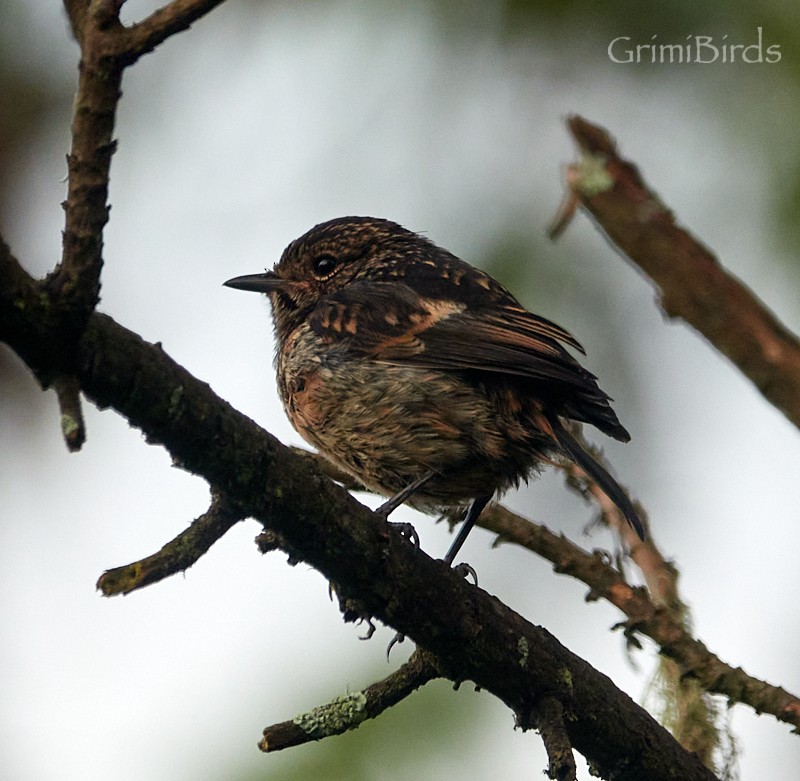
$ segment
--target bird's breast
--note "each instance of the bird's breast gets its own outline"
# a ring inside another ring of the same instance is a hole
[[[449,505],[489,490],[507,488],[526,474],[537,459],[538,448],[529,429],[523,425],[517,405],[503,403],[501,397],[458,373],[384,362],[353,354],[342,344],[324,345],[307,326],[301,326],[285,342],[278,361],[278,379],[285,410],[296,431],[320,452],[371,489],[390,495],[430,471],[443,475],[441,480],[432,482],[420,496],[421,501]]]

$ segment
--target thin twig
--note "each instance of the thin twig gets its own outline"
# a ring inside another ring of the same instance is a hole
[[[374,718],[410,695],[419,688],[432,680],[441,677],[434,656],[418,648],[405,664],[386,678],[358,692],[348,693],[291,720],[273,725],[264,729],[262,739],[258,745],[263,752],[272,752],[339,734],[357,728],[363,721]]]
[[[645,589],[628,584],[621,573],[610,564],[608,555],[598,551],[589,553],[562,535],[557,535],[542,525],[527,520],[496,503],[483,511],[478,525],[498,534],[502,542],[513,542],[534,552],[551,562],[555,572],[577,578],[591,588],[587,599],[594,600],[602,598],[619,608],[628,618],[623,626],[628,634],[637,632],[651,638],[659,647],[661,652],[675,660],[684,675],[692,675],[710,692],[723,695],[731,701],[748,705],[759,713],[769,713],[779,720],[793,725],[800,734],[800,698],[780,687],[772,685],[722,661],[699,640],[695,639],[665,606],[657,606],[649,597]]]
[[[70,452],[76,452],[80,450],[86,439],[86,431],[80,396],[80,389],[77,379],[72,375],[59,374],[53,381],[53,387],[57,396],[60,410],[62,435]]]
[[[188,569],[219,539],[231,528],[243,518],[243,514],[221,494],[214,494],[209,510],[199,517],[187,528],[155,554],[127,565],[108,570],[98,579],[97,588],[106,596],[126,594]]]
[[[65,223],[61,264],[47,278],[47,291],[58,300],[58,307],[65,319],[66,334],[59,334],[71,355],[71,344],[82,331],[99,298],[102,263],[103,231],[109,217],[108,186],[111,159],[116,147],[113,136],[116,111],[121,95],[123,64],[109,52],[109,41],[114,40],[122,29],[118,16],[120,3],[96,0],[86,4],[67,2],[66,7],[82,52],[71,127],[71,149],[67,157],[68,171],[68,190],[65,204]]]
[[[225,0],[173,0],[140,22],[132,25],[127,29],[125,37],[125,48],[123,56],[127,66],[143,55],[150,52],[169,37],[186,30],[196,21],[222,3]]]
[[[540,733],[548,756],[549,763],[547,777],[556,781],[577,781],[577,770],[572,746],[566,730],[564,720],[565,716],[562,704],[555,697],[544,697],[537,709],[536,726]]]
[[[52,373],[39,375],[44,385],[54,382],[61,409],[62,430],[69,450],[79,450],[85,440],[85,428],[78,388],[72,369],[76,344],[99,300],[103,253],[103,230],[109,219],[108,188],[111,159],[116,149],[113,134],[124,68],[167,37],[187,27],[222,0],[176,0],[153,14],[138,26],[127,29],[120,24],[119,13],[124,0],[65,0],[65,7],[74,35],[80,46],[81,56],[71,129],[71,149],[67,156],[68,182],[61,262],[42,284],[42,293],[53,300],[51,339],[53,353],[58,356],[58,365]]]

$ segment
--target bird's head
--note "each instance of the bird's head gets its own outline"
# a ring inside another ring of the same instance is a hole
[[[410,263],[440,250],[428,240],[388,220],[369,217],[343,217],[319,224],[291,243],[285,250],[272,271],[233,278],[223,283],[229,287],[268,294],[271,302],[278,338],[284,338],[301,323],[321,299],[356,281],[369,279],[396,280],[404,276]]]

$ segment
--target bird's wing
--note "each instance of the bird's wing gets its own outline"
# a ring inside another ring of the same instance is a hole
[[[560,327],[523,309],[512,297],[491,301],[491,305],[468,308],[465,302],[422,298],[402,283],[354,283],[322,300],[309,319],[312,328],[324,341],[345,343],[354,355],[394,364],[415,366],[451,371],[512,375],[531,380],[530,393],[543,401],[547,399],[544,417],[553,438],[567,455],[593,477],[620,509],[643,539],[643,530],[635,510],[617,483],[578,443],[561,424],[560,417],[589,422],[619,441],[629,441],[629,434],[620,423],[609,403],[610,399],[598,386],[595,377],[581,366],[564,348],[564,344],[581,349],[576,340]]]
[[[464,370],[510,374],[537,380],[552,380],[586,390],[596,388],[595,378],[568,353],[563,344],[582,350],[580,344],[566,331],[555,324],[522,308],[512,299],[473,309],[458,301],[423,298],[406,286],[398,283],[362,282],[350,285],[321,300],[310,317],[310,324],[315,333],[328,342],[344,341],[354,354],[386,362],[449,370]]]

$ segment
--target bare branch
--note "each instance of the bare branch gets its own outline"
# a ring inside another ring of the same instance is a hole
[[[174,0],[140,22],[129,27],[126,35],[124,56],[126,64],[130,64],[143,55],[150,52],[172,35],[186,30],[196,21],[222,3],[225,0]]]
[[[482,513],[479,525],[498,534],[503,541],[510,541],[527,548],[553,563],[555,571],[579,579],[590,587],[588,600],[603,598],[618,608],[629,618],[625,623],[626,632],[638,632],[651,638],[660,648],[661,653],[675,660],[684,676],[695,677],[707,691],[723,695],[732,701],[748,705],[759,713],[769,713],[779,720],[792,725],[800,733],[800,698],[779,687],[758,679],[722,661],[700,641],[694,638],[664,605],[658,606],[651,601],[645,589],[629,585],[621,573],[610,564],[608,555],[596,551],[590,554],[562,535],[557,535],[542,525],[528,521],[499,505],[491,505]]]
[[[346,492],[222,400],[154,345],[148,344],[107,317],[94,312],[78,345],[76,371],[83,393],[101,407],[112,406],[144,432],[150,442],[164,444],[176,461],[235,499],[242,512],[252,516],[277,533],[290,557],[310,563],[334,583],[342,604],[359,606],[345,617],[374,616],[437,656],[441,672],[454,681],[470,679],[512,708],[521,727],[531,727],[534,704],[546,695],[556,697],[571,715],[566,725],[571,743],[604,775],[627,781],[645,777],[657,781],[680,777],[689,781],[715,778],[693,755],[686,753],[658,723],[586,662],[568,651],[543,628],[533,626],[490,595],[464,581],[441,561],[432,561]],[[11,292],[0,285],[0,333],[24,359],[48,359],[47,351],[19,343],[37,336],[37,328],[5,329],[4,324],[38,312],[39,288],[19,269],[7,274],[16,284]]]
[[[82,50],[71,130],[72,142],[68,158],[68,195],[63,205],[66,213],[61,262],[42,284],[42,292],[56,304],[46,322],[50,328],[51,353],[59,359],[38,375],[44,386],[57,381],[57,391],[62,410],[62,427],[69,449],[79,449],[86,437],[77,384],[71,374],[76,343],[99,299],[103,252],[103,230],[109,218],[108,188],[111,159],[116,148],[113,133],[124,68],[169,36],[184,29],[223,0],[175,0],[139,24],[127,29],[120,24],[119,13],[124,0],[63,0],[73,32]]]
[[[680,667],[682,676],[692,675],[710,692],[725,696],[731,701],[748,705],[759,713],[768,713],[800,730],[800,698],[777,686],[767,683],[721,661],[687,630],[681,619],[684,607],[678,595],[674,568],[657,549],[651,534],[644,543],[633,533],[629,542],[630,556],[638,565],[648,584],[648,590],[628,584],[623,574],[613,566],[609,555],[599,551],[589,553],[563,535],[556,534],[544,525],[524,518],[500,504],[492,503],[482,512],[477,525],[498,535],[498,542],[511,542],[526,548],[552,563],[554,571],[580,580],[591,588],[586,600],[605,599],[624,613],[629,619],[622,625],[630,642],[637,632],[649,637]],[[572,484],[582,495],[587,491],[599,506],[609,525],[624,532],[631,527],[618,516],[619,512],[598,486],[576,467],[566,464],[561,467],[570,477],[579,477],[585,488]],[[295,452],[316,463],[325,474],[338,481],[349,479],[323,457],[295,447]],[[365,490],[350,480],[348,488]],[[646,513],[638,507],[646,524]],[[593,450],[593,457],[603,457]]]
[[[339,734],[358,727],[363,721],[374,718],[406,698],[423,685],[441,676],[438,670],[435,657],[424,651],[417,649],[405,664],[385,679],[368,687],[362,691],[349,693],[288,721],[265,728],[258,747],[264,752],[272,752]]]
[[[117,105],[121,96],[121,82],[124,68],[170,36],[188,28],[193,22],[220,4],[223,0],[174,0],[141,22],[126,29],[118,20],[122,0],[93,0],[89,3],[66,0],[66,8],[81,49],[81,59],[72,126],[72,146],[68,159],[69,182],[62,263],[48,282],[50,291],[58,294],[78,322],[74,328],[79,331],[97,302],[102,261],[102,233],[109,216],[107,201],[110,164],[116,145],[112,138]]]
[[[89,0],[64,0],[64,4],[70,24],[73,35],[78,41],[83,25],[84,18],[89,6]]]
[[[538,708],[538,716],[536,725],[542,737],[548,757],[549,763],[547,774],[548,778],[560,781],[577,781],[577,769],[571,745],[564,721],[565,716],[562,704],[556,699],[552,697],[545,697]]]
[[[69,452],[75,452],[80,450],[85,441],[86,435],[85,425],[80,398],[80,389],[76,378],[71,375],[59,375],[54,379],[53,386],[57,395],[61,417],[61,430]]]
[[[800,427],[800,343],[743,283],[724,270],[710,251],[676,223],[673,215],[647,186],[635,165],[620,158],[615,144],[606,131],[577,116],[569,119],[568,126],[581,151],[581,159],[569,168],[567,178],[569,190],[550,231],[554,237],[566,227],[579,203],[585,206],[613,242],[654,281],[660,292],[662,308],[670,317],[680,317],[701,332],[748,377],[771,403],[780,409],[795,425]],[[628,538],[632,556],[642,570],[656,604],[663,606],[659,630],[669,629],[672,639],[652,634],[641,623],[634,626],[660,643],[663,653],[674,657],[681,674],[668,678],[678,681],[678,699],[694,701],[693,714],[708,703],[699,703],[694,684],[684,678],[689,671],[707,691],[720,693],[799,727],[800,705],[797,697],[724,664],[691,636],[685,627],[685,609],[678,595],[675,568],[665,561],[654,545],[638,545]],[[605,516],[613,519],[615,508],[603,507]],[[614,524],[625,538],[624,524]],[[629,627],[634,618],[629,612]],[[602,495],[595,497],[603,505]]]
[[[600,508],[603,521],[619,535],[628,554],[641,571],[654,604],[666,606],[680,622],[686,614],[686,607],[679,596],[677,582],[678,574],[676,568],[664,558],[656,544],[647,513],[641,505],[637,505],[637,510],[646,533],[646,541],[641,540],[613,502],[596,482],[577,465],[569,461],[559,463],[559,467],[567,476],[567,484]],[[600,450],[586,440],[579,425],[572,425],[571,432],[581,446],[609,471],[613,471]]]
[[[116,147],[112,137],[117,105],[121,96],[123,66],[109,44],[118,37],[122,27],[118,18],[120,2],[112,0],[92,0],[87,4],[69,2],[67,9],[81,48],[81,59],[71,129],[72,143],[68,157],[68,192],[64,207],[66,214],[61,263],[47,280],[47,291],[58,299],[63,324],[57,335],[65,350],[65,368],[69,367],[75,339],[82,331],[99,298],[102,263],[103,230],[109,218],[108,181],[111,159]]]
[[[569,168],[566,181],[572,192],[597,221],[612,242],[654,282],[660,293],[662,307],[667,315],[685,320],[702,334],[752,381],[768,401],[784,413],[796,426],[800,426],[800,342],[747,287],[722,267],[716,257],[687,231],[676,224],[673,214],[647,186],[634,164],[619,157],[616,145],[605,130],[575,115],[568,120],[568,126],[581,151],[581,159]]]
[[[223,496],[215,493],[208,511],[199,517],[185,530],[154,554],[139,561],[106,571],[98,580],[97,587],[106,596],[126,594],[188,569],[207,552],[214,543],[245,516]]]

